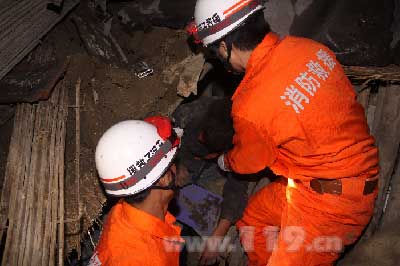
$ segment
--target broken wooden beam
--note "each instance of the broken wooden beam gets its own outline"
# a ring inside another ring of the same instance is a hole
[[[36,64],[36,63],[27,65],[22,69],[16,69],[12,71],[1,80],[0,81],[0,104],[9,104],[25,102],[30,103],[36,102],[40,100],[47,100],[50,96],[52,91],[67,69],[69,62],[69,57],[63,62],[57,62],[53,61],[42,64]]]
[[[108,36],[104,35],[104,31],[103,24],[98,23],[98,24],[93,23],[87,19],[84,18],[77,15],[72,16],[72,20],[77,29],[78,32],[87,52],[91,55],[99,58],[106,62],[119,62],[119,58],[116,53],[112,42]]]

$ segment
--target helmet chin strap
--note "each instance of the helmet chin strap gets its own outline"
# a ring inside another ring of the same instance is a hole
[[[172,179],[170,183],[166,186],[156,186],[158,185],[151,186],[151,189],[169,190],[171,190],[175,191],[179,190],[179,188],[176,184],[176,174],[172,171],[170,171],[171,175],[172,175]]]
[[[227,48],[227,54],[226,63],[230,65],[231,54],[232,52],[232,42],[229,41],[225,41]]]
[[[226,41],[225,42],[227,50],[227,56],[228,57],[224,58],[221,56],[219,56],[221,62],[222,62],[225,69],[230,72],[234,71],[232,66],[230,62],[232,51],[232,42]]]
[[[226,45],[227,49],[227,55],[226,59],[221,58],[221,60],[223,64],[225,69],[232,74],[236,75],[240,75],[243,74],[235,70],[230,62],[232,53],[232,49],[233,45],[231,41],[227,41],[225,40]]]

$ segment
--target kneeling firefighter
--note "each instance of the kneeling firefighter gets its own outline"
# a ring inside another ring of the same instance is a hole
[[[251,198],[243,216],[237,223],[242,236],[242,243],[247,252],[250,265],[295,266],[333,265],[344,246],[355,242],[371,218],[377,193],[378,173],[378,153],[374,138],[370,135],[363,108],[356,100],[356,95],[342,67],[331,50],[321,44],[309,39],[290,36],[282,38],[271,31],[264,18],[261,0],[198,0],[195,9],[195,26],[191,27],[194,37],[223,61],[226,66],[236,72],[244,72],[244,77],[233,96],[232,116],[235,132],[232,149],[218,158],[220,169],[245,174],[256,173],[267,167],[282,178],[267,186]]]
[[[101,138],[96,149],[96,164],[100,179],[108,195],[122,199],[112,208],[105,222],[99,243],[89,265],[125,266],[134,265],[162,266],[179,265],[179,251],[183,241],[180,235],[180,228],[174,225],[175,219],[167,210],[168,205],[174,194],[176,169],[174,162],[180,140],[173,129],[169,120],[163,117],[150,117],[144,121],[134,120],[121,122],[108,129]]]

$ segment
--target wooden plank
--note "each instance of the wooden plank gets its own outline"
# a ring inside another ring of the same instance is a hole
[[[390,81],[400,81],[400,67],[396,65],[390,65],[385,67],[377,67],[367,66],[369,67],[361,66],[343,66],[344,69],[347,76],[354,81],[359,81],[365,83],[369,81],[375,80]]]
[[[387,201],[387,207],[383,209],[384,211],[382,221],[382,229],[383,229],[395,223],[397,224],[400,219],[400,197],[397,195],[400,195],[400,164],[399,160],[400,158],[397,158],[396,163],[397,161],[396,169],[392,178],[390,185],[390,192],[389,197]]]
[[[367,110],[369,101],[370,93],[370,89],[368,86],[367,88],[361,89],[357,96],[358,101],[363,107],[366,112]]]
[[[383,208],[385,204],[386,195],[393,173],[398,152],[399,152],[400,136],[400,131],[398,130],[400,127],[400,89],[399,85],[392,85],[385,87],[379,87],[378,100],[375,113],[374,124],[372,130],[372,134],[375,136],[377,145],[379,147],[380,167],[379,195],[378,196],[374,212],[374,216],[366,232],[365,237],[370,237],[375,232],[381,221]]]

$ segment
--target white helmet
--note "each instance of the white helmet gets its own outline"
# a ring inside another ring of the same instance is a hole
[[[177,152],[178,146],[180,141],[172,127],[169,119],[162,117],[151,117],[144,120],[131,120],[118,123],[106,131],[99,141],[95,152],[96,166],[102,183],[103,183],[106,193],[112,196],[125,196],[137,194],[153,185],[165,172],[170,166]]]
[[[252,14],[256,11],[263,8],[261,0],[197,0],[195,11],[195,23],[197,30],[195,37],[198,39],[202,40],[203,44],[206,46],[220,39],[236,28]]]

